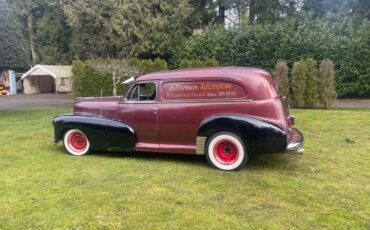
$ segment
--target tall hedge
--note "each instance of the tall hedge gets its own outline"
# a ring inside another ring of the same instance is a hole
[[[97,59],[92,59],[84,61],[77,60],[72,62],[73,84],[73,91],[74,97],[101,96],[101,92],[103,96],[113,96],[113,89],[112,74],[99,71],[95,67],[104,63],[106,64],[109,63],[109,59]],[[163,70],[167,70],[167,63],[162,59],[157,58],[154,61],[150,59],[142,59],[133,58],[129,60],[129,65],[139,69],[142,73],[146,73]],[[127,85],[123,85],[119,83],[117,85],[117,95],[123,95],[127,89]],[[115,60],[110,59],[112,63]],[[123,81],[124,79],[120,80]]]
[[[320,63],[319,72],[319,88],[320,102],[326,110],[331,104],[333,104],[334,103],[336,98],[335,83],[335,78],[334,63],[329,59],[325,59]]]
[[[292,96],[291,96],[294,107],[301,108],[305,107],[305,99],[306,79],[307,67],[306,63],[302,58],[301,60],[294,63],[292,71],[292,82],[291,86],[292,90]]]
[[[258,67],[272,71],[278,59],[284,59],[291,68],[296,60],[312,57],[319,62],[328,57],[335,62],[336,80],[336,89],[339,96],[370,96],[370,75],[368,70],[370,61],[370,22],[366,20],[358,24],[349,17],[339,17],[329,14],[322,18],[313,19],[309,15],[296,20],[291,19],[280,23],[270,24],[245,25],[240,28],[209,27],[199,34],[192,37],[175,50],[170,65],[177,68],[183,58],[192,59],[198,58],[202,60],[210,56],[215,58],[223,66],[233,65],[238,66],[251,66]]]
[[[280,93],[284,96],[288,96],[289,92],[289,86],[288,71],[288,67],[285,61],[279,60],[275,66],[273,76],[275,81],[278,86]]]
[[[307,73],[302,73],[302,75],[304,75],[306,83],[305,84],[304,96],[305,100],[305,105],[303,105],[307,108],[313,108],[317,107],[319,101],[318,90],[318,76],[317,63],[313,58],[309,58],[305,60],[306,69]]]
[[[101,96],[101,92],[103,96],[112,96],[112,76],[108,74],[103,74],[96,71],[88,64],[93,61],[89,60],[85,62],[78,60],[72,62],[73,84],[72,83],[73,90],[73,94],[75,98],[79,97],[96,96]]]

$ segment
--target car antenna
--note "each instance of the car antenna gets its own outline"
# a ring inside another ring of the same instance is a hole
[[[102,117],[102,96],[103,90],[101,87],[101,95],[100,100],[101,104],[100,105],[100,113],[99,117]]]

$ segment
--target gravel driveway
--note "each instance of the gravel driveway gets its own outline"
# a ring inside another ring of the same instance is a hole
[[[0,96],[0,110],[14,109],[23,108],[47,107],[54,106],[72,106],[73,102],[72,95],[68,94],[32,94],[30,95],[21,94],[17,95],[5,96]],[[370,109],[370,99],[360,99],[362,100],[354,99],[339,99],[333,106],[333,108],[366,108]]]
[[[73,102],[72,95],[68,94],[32,94],[28,95],[22,94],[17,94],[19,95],[0,96],[0,110],[14,109],[25,108],[46,107],[55,106],[59,107],[60,106],[72,106]]]
[[[335,108],[365,108],[370,109],[370,99],[340,99],[332,106]]]

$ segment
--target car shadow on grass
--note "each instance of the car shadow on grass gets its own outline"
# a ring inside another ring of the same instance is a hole
[[[98,151],[93,151],[87,155],[92,156],[106,158],[114,158],[123,159],[127,158],[140,160],[147,161],[171,162],[196,165],[203,166],[208,166],[207,160],[206,160],[204,155],[190,155],[186,154],[164,153],[142,152],[120,152]],[[251,157],[247,165],[247,170],[294,170],[298,167],[296,162],[298,161],[301,156],[293,156],[285,154],[258,154]],[[58,146],[58,153],[69,155],[65,150],[63,146]]]
[[[92,154],[96,156],[108,157],[115,158],[125,158],[129,157],[129,158],[142,160],[149,161],[158,161],[177,162],[181,162],[187,164],[207,165],[207,163],[205,157],[201,155],[196,155],[168,153],[143,152],[93,152]]]
[[[287,170],[294,171],[297,167],[297,161],[302,157],[300,156],[296,156],[285,154],[278,153],[274,153],[272,154],[258,154],[252,157],[248,163],[247,167],[252,170],[254,169],[258,170],[262,169],[267,170]]]

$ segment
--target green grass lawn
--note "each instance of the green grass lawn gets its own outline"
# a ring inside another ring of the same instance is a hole
[[[62,113],[68,113],[71,109],[55,108],[44,109],[0,111],[0,229],[47,229],[54,228],[89,229],[93,228],[112,229],[182,229],[190,227],[197,229],[213,228],[220,229],[284,229],[288,228],[311,229],[370,229],[370,110],[293,110],[296,117],[296,125],[305,135],[305,152],[303,156],[277,154],[260,155],[251,160],[246,169],[236,172],[225,172],[209,168],[203,156],[170,155],[133,153],[95,153],[81,157],[75,157],[66,153],[61,143],[57,145],[52,144],[53,132],[51,122],[53,116]]]

